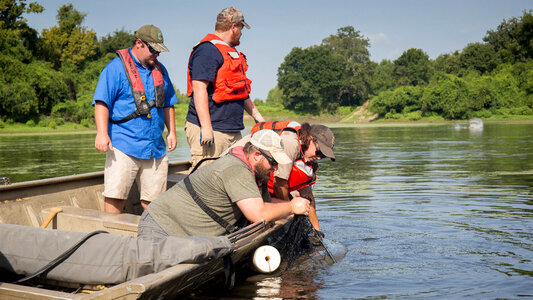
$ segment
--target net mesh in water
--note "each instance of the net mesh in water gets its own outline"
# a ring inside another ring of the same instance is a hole
[[[290,268],[295,260],[316,251],[321,246],[315,242],[312,233],[312,227],[307,217],[302,215],[296,215],[293,219],[288,227],[286,232],[275,241],[271,241],[271,245],[278,249],[282,258],[282,263],[279,270],[286,270]]]

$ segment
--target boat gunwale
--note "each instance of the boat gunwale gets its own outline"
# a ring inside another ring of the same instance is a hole
[[[41,179],[19,182],[17,182],[5,185],[0,185],[0,192],[25,188],[34,187],[45,186],[47,185],[63,183],[79,181],[90,179],[101,178],[103,179],[104,171],[95,171],[97,172],[92,172],[70,175]],[[190,164],[190,162],[186,160],[181,161],[177,161],[169,162],[169,168],[181,166],[186,166]]]
[[[30,293],[37,298],[41,296],[51,297],[59,299],[67,299],[106,298],[112,295],[122,297],[133,294],[137,294],[139,298],[151,297],[150,294],[157,291],[159,286],[169,283],[198,269],[212,265],[213,272],[217,274],[223,273],[223,267],[222,258],[207,261],[200,263],[188,263],[178,264],[158,272],[149,274],[129,280],[89,294],[74,294],[58,290],[28,286],[4,282],[0,282],[0,296],[12,293]],[[264,221],[254,223],[241,229],[244,233],[243,238],[237,240],[233,244],[236,248],[231,254],[232,257],[237,256],[239,261],[251,252],[250,248],[258,246],[266,241],[267,238],[286,225],[291,216],[274,222],[265,223]],[[176,296],[188,290],[192,287],[205,284],[210,281],[199,283],[193,280],[189,284],[184,286],[173,295]],[[252,234],[247,234],[247,228],[251,228]],[[258,225],[262,228],[257,229]]]

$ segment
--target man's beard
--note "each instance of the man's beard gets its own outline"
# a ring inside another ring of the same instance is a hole
[[[231,36],[231,40],[230,43],[232,47],[236,47],[236,46],[240,45],[240,36],[237,36],[237,34],[235,34]]]
[[[257,182],[267,182],[270,178],[271,169],[266,169],[259,165],[254,168],[254,174]]]
[[[148,66],[150,68],[154,68],[156,64],[155,63],[155,59],[147,59],[145,62],[146,66]]]

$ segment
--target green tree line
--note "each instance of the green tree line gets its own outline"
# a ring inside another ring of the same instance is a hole
[[[369,40],[351,26],[341,27],[336,34],[324,39],[321,44],[302,49],[295,46],[278,69],[278,85],[268,93],[267,102],[281,103],[285,108],[310,113],[334,112],[343,106],[360,106],[370,99],[368,109],[383,119],[404,119],[417,120],[424,117],[442,119],[465,119],[473,117],[488,118],[492,116],[533,115],[533,16],[531,11],[524,11],[522,16],[505,20],[494,30],[488,30],[482,41],[469,44],[460,51],[449,54],[442,54],[433,60],[421,49],[408,49],[394,61],[386,60],[377,63],[370,60]]]
[[[278,84],[268,93],[267,102],[282,106],[287,110],[302,114],[314,114],[347,112],[346,108],[357,107],[370,100],[368,109],[386,119],[419,119],[423,117],[435,117],[449,119],[462,119],[475,116],[488,117],[495,115],[533,115],[533,17],[531,11],[524,11],[523,16],[503,21],[495,30],[489,30],[481,42],[469,44],[463,49],[450,54],[443,54],[432,61],[422,49],[408,49],[394,61],[386,60],[377,63],[370,60],[370,41],[352,26],[340,27],[336,34],[326,37],[321,44],[305,48],[293,48],[278,69]],[[50,127],[66,122],[73,122],[89,127],[94,125],[94,110],[91,104],[94,91],[100,72],[115,56],[115,50],[129,46],[133,35],[122,29],[99,38],[93,30],[82,25],[86,15],[76,10],[72,4],[62,5],[56,13],[57,25],[44,29],[39,33],[28,25],[23,15],[44,11],[41,5],[23,0],[0,0],[0,124],[17,122]],[[180,103],[187,103],[188,99],[177,90]]]
[[[89,126],[94,122],[94,112],[91,104],[94,91],[100,72],[107,63],[115,57],[114,51],[128,46],[133,35],[123,30],[118,30],[99,39],[94,31],[82,25],[86,15],[78,11],[70,4],[61,6],[57,12],[57,25],[43,30],[40,34],[28,25],[22,14],[37,13],[43,12],[43,7],[35,2],[28,3],[22,0],[0,0],[0,122],[20,122],[28,124],[54,127],[55,124],[69,121]]]

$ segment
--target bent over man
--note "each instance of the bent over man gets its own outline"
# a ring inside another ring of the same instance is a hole
[[[141,217],[138,230],[138,237],[159,240],[164,239],[167,235],[180,236],[200,235],[215,236],[231,232],[242,216],[252,223],[263,220],[269,222],[293,214],[308,214],[310,208],[309,201],[303,198],[296,197],[290,201],[277,203],[267,203],[263,202],[258,184],[269,178],[272,171],[276,169],[278,164],[285,164],[291,161],[283,151],[283,145],[280,136],[271,130],[263,130],[256,133],[250,141],[243,147],[236,147],[229,154],[198,170],[182,181],[175,185],[150,204]],[[207,211],[194,199],[198,198],[208,207]]]
[[[231,145],[242,137],[240,131],[244,129],[243,118],[244,109],[257,121],[265,121],[250,98],[251,81],[246,74],[248,67],[245,55],[235,49],[240,43],[243,27],[250,28],[240,11],[232,6],[221,11],[217,16],[214,34],[207,34],[193,49],[189,58],[187,74],[187,96],[192,97],[186,119],[185,131],[190,148],[192,167],[204,158],[216,158]],[[203,165],[212,161],[205,161]]]
[[[279,134],[284,144],[284,151],[291,160],[290,164],[281,164],[272,174],[267,183],[268,191],[271,196],[283,200],[288,201],[296,191],[301,196],[309,197],[312,201],[309,215],[309,219],[315,230],[322,235],[316,211],[316,206],[312,187],[316,180],[316,173],[318,166],[317,162],[325,158],[330,158],[333,162],[335,158],[333,150],[335,138],[333,132],[326,126],[318,124],[300,123],[293,121],[267,121],[257,123],[251,130],[251,134],[244,137],[231,147],[236,147],[244,145],[258,131],[264,129],[269,129],[273,130]]]
[[[166,190],[168,163],[166,152],[174,150],[176,146],[175,121],[173,105],[178,101],[167,71],[157,59],[161,51],[169,51],[164,44],[161,30],[153,25],[144,25],[135,32],[135,38],[131,47],[117,51],[118,57],[113,60],[102,70],[95,92],[93,100],[97,133],[95,140],[95,149],[106,153],[106,159],[104,175],[104,207],[107,212],[120,213],[124,209],[125,203],[134,180],[137,180],[142,207],[146,208],[150,202]],[[162,136],[165,124],[168,130],[167,140],[168,149]]]

